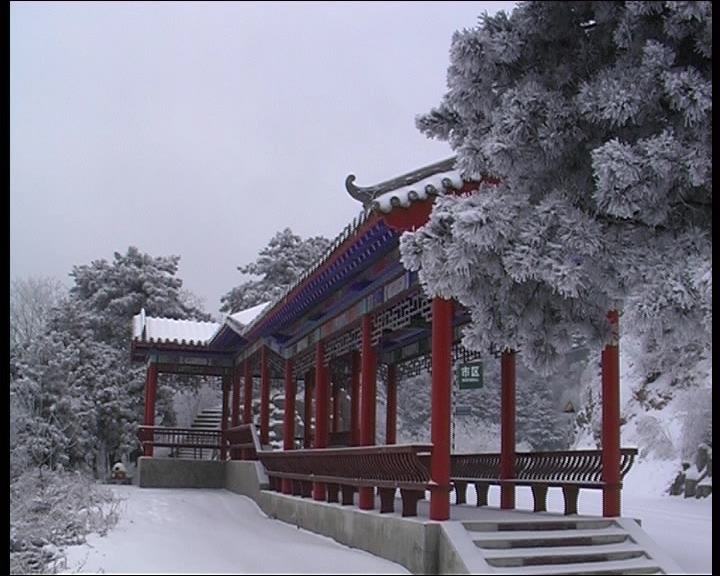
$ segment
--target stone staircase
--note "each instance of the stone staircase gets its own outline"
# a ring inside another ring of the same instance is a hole
[[[653,552],[653,546],[636,521],[629,519],[576,517],[566,518],[513,519],[485,521],[463,521],[462,524],[482,558],[493,574],[521,575],[644,574],[656,574],[681,573],[673,563]]]
[[[190,427],[191,429],[208,430],[218,430],[221,428],[222,416],[222,407],[214,407],[212,408],[207,408],[198,413],[195,418]],[[192,448],[179,448],[177,452],[177,458],[183,458],[208,460],[215,459],[219,456],[214,450],[206,449],[200,450]]]

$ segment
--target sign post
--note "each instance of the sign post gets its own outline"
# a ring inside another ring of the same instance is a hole
[[[474,389],[483,388],[484,384],[483,379],[483,366],[482,362],[473,362],[458,365],[456,375],[459,387],[460,390],[469,389]]]

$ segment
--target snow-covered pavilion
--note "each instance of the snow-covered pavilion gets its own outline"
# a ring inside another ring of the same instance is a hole
[[[464,180],[451,158],[370,187],[357,187],[353,174],[346,179],[347,193],[364,204],[361,213],[336,237],[324,255],[275,301],[226,317],[222,323],[186,321],[147,317],[143,311],[133,319],[132,359],[147,365],[144,428],[154,427],[158,373],[165,372],[220,376],[223,390],[223,430],[252,422],[252,405],[255,383],[259,381],[260,410],[259,431],[261,445],[269,444],[270,379],[285,380],[284,451],[295,449],[295,402],[298,380],[305,383],[305,423],[315,421],[312,432],[307,426],[303,447],[326,449],[334,436],[346,435],[349,447],[376,445],[376,395],[378,379],[384,380],[387,388],[386,444],[396,443],[397,379],[429,370],[432,375],[431,407],[430,520],[449,519],[451,480],[451,404],[454,364],[476,361],[481,355],[461,346],[461,328],[471,319],[462,306],[450,300],[425,295],[415,273],[404,269],[399,256],[399,239],[402,232],[424,225],[437,195],[466,194],[478,189],[479,182]],[[621,479],[618,340],[607,345],[602,355],[603,387],[602,472],[605,516],[619,516]],[[501,352],[501,435],[500,478],[515,478],[515,350]],[[359,508],[371,509],[376,505],[372,489],[359,488]],[[515,487],[501,486],[501,508],[514,509]],[[343,422],[340,409],[341,390],[350,396],[350,418]],[[324,501],[325,485],[316,482],[312,498]],[[607,318],[617,329],[617,315],[612,311]],[[153,456],[152,443],[145,444],[145,456]],[[282,492],[291,494],[290,483],[283,482]]]

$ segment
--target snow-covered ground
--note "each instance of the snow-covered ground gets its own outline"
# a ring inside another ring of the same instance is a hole
[[[67,565],[62,574],[169,574],[232,573],[237,574],[280,573],[331,574],[365,573],[409,574],[404,567],[283,522],[268,518],[251,499],[225,490],[195,489],[144,489],[133,486],[112,486],[121,500],[121,517],[116,527],[105,536],[91,535],[86,544],[67,548]],[[658,479],[667,475],[661,464],[639,463],[628,475],[623,496],[623,516],[641,519],[644,531],[689,574],[712,574],[712,496],[702,499],[671,497],[662,494]],[[599,491],[581,491],[579,506],[580,514],[601,514],[602,501]],[[548,496],[548,510],[562,511],[561,491],[551,489]],[[517,508],[532,509],[530,492],[519,488],[517,495]],[[499,505],[499,491],[490,490],[490,505]],[[468,490],[468,504],[474,504],[472,490]]]

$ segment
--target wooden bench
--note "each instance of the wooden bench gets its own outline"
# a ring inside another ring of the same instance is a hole
[[[577,514],[577,502],[580,488],[603,489],[608,485],[602,480],[602,450],[574,450],[570,451],[524,452],[516,452],[516,473],[513,479],[500,479],[500,454],[487,453],[465,454],[455,454],[451,456],[451,478],[456,494],[456,504],[466,504],[466,489],[469,482],[474,485],[477,497],[477,506],[487,505],[488,490],[490,485],[505,486],[529,486],[532,491],[535,512],[547,511],[547,492],[549,487],[559,487],[563,490],[565,515]],[[621,448],[620,473],[621,481],[630,469],[637,454],[637,448]]]
[[[417,502],[422,499],[431,482],[428,469],[420,459],[431,454],[432,444],[398,444],[389,445],[343,448],[303,449],[283,451],[258,451],[258,458],[265,467],[272,490],[281,491],[281,479],[289,479],[292,483],[292,494],[307,497],[311,496],[313,483],[325,483],[327,488],[327,501],[350,505],[354,503],[354,493],[357,488],[376,488],[380,497],[380,513],[394,512],[395,491],[400,490],[402,502],[402,516],[417,516]]]

